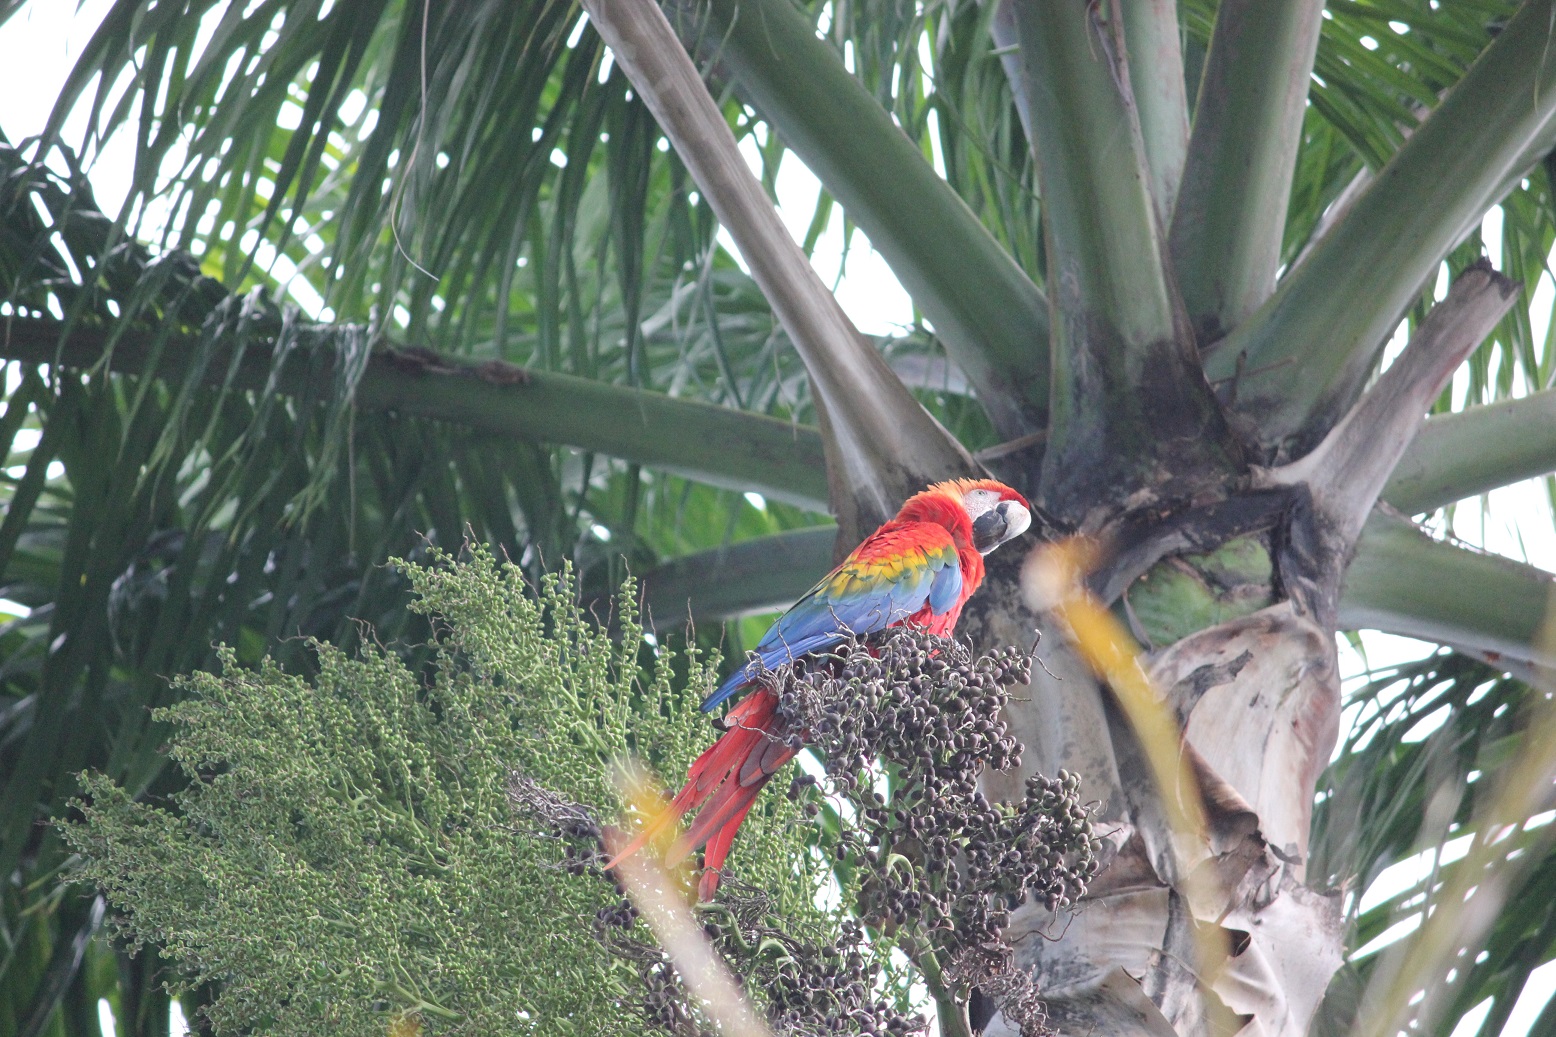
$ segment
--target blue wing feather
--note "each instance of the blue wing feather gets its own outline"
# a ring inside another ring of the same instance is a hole
[[[701,705],[708,712],[753,681],[762,668],[770,670],[810,654],[823,652],[851,637],[872,633],[907,619],[928,604],[933,614],[942,615],[958,601],[964,582],[950,534],[938,525],[923,537],[923,543],[908,545],[895,566],[881,566],[870,557],[873,536],[778,619],[753,650],[756,657],[735,671]]]
[[[928,603],[935,615],[942,615],[952,607],[960,598],[963,585],[962,571],[959,564],[944,565],[936,572],[929,593]]]

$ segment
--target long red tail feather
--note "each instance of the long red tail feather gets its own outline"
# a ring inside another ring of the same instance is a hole
[[[753,805],[764,782],[747,788],[743,804],[708,842],[704,860],[704,870],[699,883],[699,900],[706,902],[712,899],[719,885],[723,865],[730,851],[736,832]]]
[[[754,804],[757,794],[779,768],[796,755],[777,715],[777,695],[760,687],[735,706],[726,717],[726,732],[690,766],[687,783],[670,804],[606,865],[607,869],[640,850],[668,825],[676,823],[691,810],[701,808],[690,830],[672,845],[665,862],[672,867],[706,844],[705,871],[699,886],[699,899],[709,900],[718,886],[719,871],[730,850],[736,832]]]

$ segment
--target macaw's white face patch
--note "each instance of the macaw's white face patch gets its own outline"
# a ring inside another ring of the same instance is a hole
[[[995,509],[1000,501],[1000,495],[995,491],[988,489],[973,489],[964,494],[963,505],[970,518],[975,521],[980,517]]]

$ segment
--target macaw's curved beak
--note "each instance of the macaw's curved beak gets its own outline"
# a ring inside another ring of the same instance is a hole
[[[981,554],[986,555],[1002,544],[1024,533],[1031,525],[1031,516],[1028,510],[1016,501],[1002,501],[992,509],[979,516],[972,523],[973,545]]]

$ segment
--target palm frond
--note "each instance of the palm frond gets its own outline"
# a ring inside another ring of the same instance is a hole
[[[1376,973],[1386,955],[1366,946],[1392,928],[1419,917],[1432,896],[1451,875],[1473,830],[1469,826],[1488,776],[1520,751],[1529,688],[1481,662],[1449,652],[1381,673],[1351,693],[1347,708],[1357,716],[1334,762],[1319,785],[1319,803],[1315,811],[1312,868],[1329,882],[1346,887],[1351,947],[1367,953],[1353,955],[1314,1032],[1329,1034],[1350,1033],[1356,1005],[1343,991],[1359,989]],[[1556,957],[1556,928],[1549,905],[1556,878],[1556,859],[1541,831],[1549,816],[1529,817],[1501,843],[1503,861],[1529,857],[1508,894],[1508,903],[1521,905],[1499,916],[1482,946],[1465,947],[1445,989],[1432,992],[1446,1020],[1455,1021],[1489,998],[1493,1004],[1475,1033],[1498,1034],[1533,971]],[[1381,876],[1386,882],[1368,893]]]

